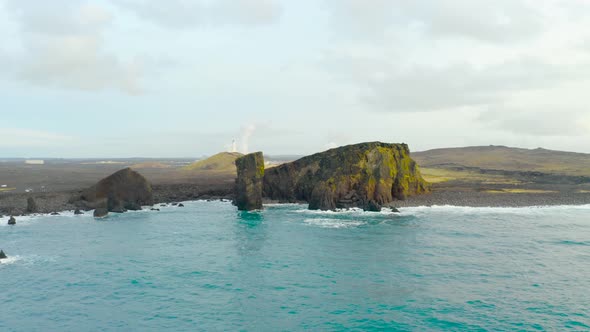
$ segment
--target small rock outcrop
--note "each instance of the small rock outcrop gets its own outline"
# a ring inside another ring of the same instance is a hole
[[[381,207],[395,200],[402,200],[409,196],[430,192],[430,185],[422,177],[415,161],[411,159],[407,144],[392,144],[377,142],[370,142],[340,147],[316,154],[266,170],[264,177],[263,197],[282,202],[296,202],[305,201],[309,203],[309,208],[315,210],[333,210],[339,208],[361,208],[367,211],[380,211]]]
[[[108,216],[109,210],[108,212],[107,208],[96,208],[94,211],[93,216],[96,218],[102,218]]]
[[[139,173],[129,168],[125,168],[103,179],[92,187],[83,191],[79,197],[75,197],[72,202],[79,207],[93,209],[104,208],[111,212],[124,212],[128,210],[141,210],[142,205],[153,205],[152,185]]]
[[[82,215],[84,214],[81,210],[77,208],[76,210],[75,208],[74,215]]]
[[[28,197],[27,200],[27,205],[26,212],[29,213],[36,213],[40,210],[39,209],[37,205],[36,202],[33,197]]]
[[[15,225],[16,223],[16,219],[12,216],[11,216],[8,221],[8,225]]]
[[[4,250],[0,250],[0,259],[6,259],[8,258],[4,252],[2,251]]]
[[[238,210],[245,211],[258,210],[262,209],[262,199],[263,179],[265,171],[264,168],[264,160],[262,152],[255,152],[236,159],[237,177],[235,185],[235,198],[233,204],[237,206]]]

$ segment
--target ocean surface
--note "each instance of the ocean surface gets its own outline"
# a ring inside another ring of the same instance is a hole
[[[590,331],[590,206],[515,208],[420,207],[403,209],[401,214],[359,212],[313,212],[300,205],[273,205],[258,213],[240,213],[228,202],[187,202],[185,208],[165,207],[159,212],[143,211],[111,215],[108,219],[96,220],[89,215],[73,216],[71,212],[58,216],[19,217],[16,226],[7,226],[4,218],[0,226],[0,246],[11,258],[0,262],[0,331],[364,331]]]

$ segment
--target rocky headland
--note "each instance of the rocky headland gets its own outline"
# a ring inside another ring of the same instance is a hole
[[[367,211],[380,211],[383,206],[390,206],[395,200],[403,200],[408,197],[431,192],[430,185],[423,179],[417,165],[410,157],[409,147],[405,144],[392,144],[377,142],[371,142],[340,147],[306,157],[265,170],[263,157],[261,152],[250,154],[236,160],[238,173],[235,192],[235,203],[240,210],[250,210],[263,208],[261,202],[263,198],[284,203],[307,202],[311,210],[333,210],[343,208],[361,208]]]
[[[430,184],[423,179],[415,161],[410,158],[410,152],[407,144],[393,144],[378,142],[371,142],[340,147],[316,154],[266,170],[264,176],[263,197],[281,202],[308,202],[311,210],[334,210],[340,208],[360,208],[370,211],[379,211],[384,206],[390,206],[394,201],[403,200],[411,196],[429,193],[431,189]]]

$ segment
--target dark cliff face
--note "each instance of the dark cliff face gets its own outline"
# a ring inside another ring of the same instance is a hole
[[[408,196],[430,192],[430,185],[421,177],[417,164],[410,158],[408,146],[404,144],[391,144],[376,142],[344,146],[302,158],[296,161],[265,170],[263,195],[273,200],[278,200],[282,202],[291,202],[304,201],[309,202],[309,209],[331,210],[338,208],[360,207],[366,210],[379,210],[382,205],[389,203],[396,199],[404,199]]]
[[[262,152],[255,152],[236,159],[237,176],[235,188],[235,198],[234,203],[238,208],[238,210],[249,211],[262,209],[262,191],[264,171],[264,161]]]
[[[140,210],[142,205],[152,205],[153,201],[151,184],[140,174],[128,168],[126,168],[115,173],[101,180],[94,186],[82,192],[77,205],[93,208],[105,208],[111,212],[122,212],[126,210]]]

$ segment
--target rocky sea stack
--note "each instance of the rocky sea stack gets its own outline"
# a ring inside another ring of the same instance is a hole
[[[105,209],[109,212],[124,212],[127,210],[141,210],[142,205],[153,205],[152,187],[150,183],[140,174],[127,167],[101,180],[95,185],[90,188],[85,190],[78,196],[74,198],[72,203],[79,207],[89,209]]]
[[[372,211],[377,211],[395,200],[402,200],[409,196],[430,192],[430,184],[423,179],[415,161],[410,158],[410,152],[407,144],[392,144],[377,142],[371,142],[340,147],[316,154],[266,170],[263,185],[263,196],[281,202],[294,202],[305,201],[309,203],[309,208],[315,210],[330,210],[356,207]]]
[[[4,259],[8,258],[4,252],[2,251],[4,250],[0,250],[0,259]]]
[[[238,210],[247,211],[262,209],[262,197],[263,179],[265,171],[264,168],[264,161],[262,152],[255,152],[236,159],[237,177],[235,187],[235,198],[234,203],[238,208]]]

